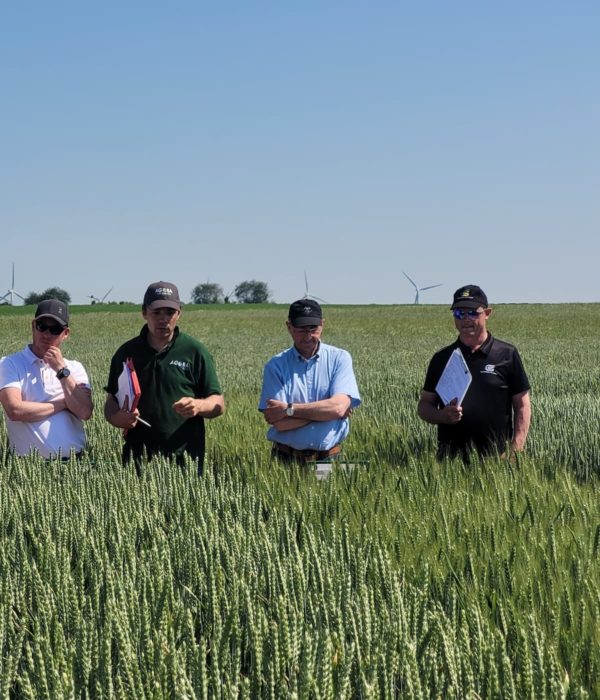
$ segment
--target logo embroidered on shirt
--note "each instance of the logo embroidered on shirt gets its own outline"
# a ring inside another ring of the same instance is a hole
[[[486,364],[484,368],[480,373],[491,374],[497,375],[495,368],[496,366],[492,364]]]
[[[178,367],[183,371],[185,371],[190,368],[190,363],[186,361],[174,360],[170,360],[172,361],[168,364]]]

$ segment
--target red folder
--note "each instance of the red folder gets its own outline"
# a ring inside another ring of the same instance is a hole
[[[136,409],[141,395],[141,391],[137,375],[131,358],[127,358],[125,365],[127,369],[129,378],[130,388],[130,396],[134,398],[129,407],[129,411],[132,411]]]

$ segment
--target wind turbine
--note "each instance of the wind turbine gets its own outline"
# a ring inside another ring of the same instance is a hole
[[[4,296],[0,297],[0,301],[3,301],[7,304],[14,306],[14,296],[19,297],[25,303],[25,298],[21,295],[14,289],[15,279],[15,266],[13,261],[12,266],[12,281],[11,286]]]
[[[114,287],[114,284],[105,294],[101,299],[93,295],[89,295],[89,299],[90,297],[92,299],[92,303],[96,304],[100,304],[104,303],[104,302]]]
[[[305,299],[306,299],[310,298],[322,303],[327,303],[325,300],[309,293],[309,288],[308,279],[306,271],[304,272],[305,284],[305,293],[303,297]]]
[[[403,271],[403,273],[408,280],[409,280],[416,290],[416,294],[414,304],[420,304],[419,297],[419,292],[430,289],[444,285],[438,284],[421,287],[417,287],[419,286]]]

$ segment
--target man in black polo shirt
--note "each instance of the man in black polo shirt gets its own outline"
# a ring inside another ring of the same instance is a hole
[[[144,296],[142,314],[146,322],[139,335],[123,344],[113,356],[106,390],[105,417],[113,425],[125,431],[123,461],[128,462],[132,457],[138,465],[144,453],[150,457],[155,454],[174,455],[181,464],[184,453],[198,461],[198,471],[202,470],[205,447],[204,419],[220,416],[224,410],[224,400],[211,354],[203,344],[179,330],[177,323],[181,315],[181,305],[177,288],[174,284],[162,281],[150,284]],[[120,407],[117,401],[118,380],[127,359],[132,360],[140,385],[141,395],[137,408],[131,412],[126,404]]]
[[[529,393],[530,385],[517,349],[512,345],[493,337],[486,327],[492,310],[482,289],[476,285],[466,285],[455,292],[451,309],[459,335],[457,341],[436,353],[430,362],[417,410],[422,419],[438,426],[438,457],[459,456],[468,461],[469,453],[474,450],[483,456],[494,453],[505,454],[508,441],[512,451],[523,451],[530,424],[531,412]],[[436,392],[436,386],[451,354],[456,348],[460,349],[472,375],[472,381],[460,406],[455,399],[445,406]]]

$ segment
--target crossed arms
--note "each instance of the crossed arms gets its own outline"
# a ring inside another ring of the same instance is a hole
[[[45,402],[29,401],[23,399],[21,389],[14,387],[6,387],[0,391],[0,401],[8,418],[12,421],[27,422],[34,422],[41,421],[61,411],[68,410],[78,418],[82,420],[87,420],[91,417],[93,408],[91,390],[86,384],[78,384],[73,377],[69,376],[64,378],[61,382],[63,393],[63,397],[57,397]]]
[[[267,406],[263,411],[264,419],[277,430],[283,432],[300,428],[314,421],[321,422],[347,418],[351,412],[351,398],[346,394],[339,393],[329,398],[309,403],[294,403],[294,417],[289,417],[284,413],[288,403],[274,399],[267,399]]]

